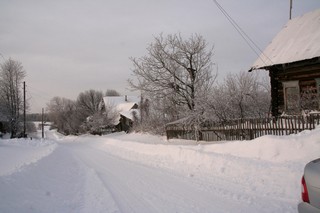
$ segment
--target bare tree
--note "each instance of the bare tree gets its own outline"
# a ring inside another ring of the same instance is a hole
[[[89,90],[88,91],[82,92],[78,95],[77,102],[76,102],[78,109],[79,113],[80,113],[82,118],[85,119],[89,116],[91,116],[95,114],[100,111],[100,104],[102,100],[103,96],[103,94],[101,91]]]
[[[218,120],[224,122],[234,119],[239,119],[257,117],[265,117],[268,113],[270,109],[270,89],[267,82],[263,79],[259,78],[259,76],[253,73],[245,72],[241,72],[237,74],[229,74],[226,78],[223,84],[216,86],[213,91],[213,95],[210,100],[209,109],[208,113],[214,116],[213,120]]]
[[[173,114],[178,115],[185,111],[184,117],[190,111],[198,110],[199,104],[210,91],[211,86],[214,79],[212,75],[212,64],[211,59],[213,55],[212,48],[208,50],[208,44],[201,35],[192,35],[188,40],[184,40],[180,34],[169,35],[165,38],[161,35],[156,37],[154,42],[150,44],[147,49],[148,53],[146,56],[139,58],[131,58],[134,67],[132,75],[136,77],[136,81],[129,79],[129,84],[133,89],[142,91],[147,96],[154,99],[166,99],[166,103],[175,111]]]
[[[121,94],[115,90],[111,89],[108,89],[105,94],[107,96],[121,96]]]
[[[102,132],[109,130],[115,122],[115,116],[119,114],[115,112],[115,108],[110,106],[105,106],[103,100],[103,93],[99,91],[90,90],[79,94],[76,104],[77,104],[78,115],[79,115],[82,123],[81,126],[81,132],[89,133],[94,134],[102,134]],[[107,90],[106,95],[113,96],[117,96],[120,94],[115,90]]]
[[[78,134],[80,129],[81,121],[79,118],[79,116],[76,105],[75,101],[70,100],[65,98],[58,97],[54,97],[47,105],[47,106],[49,113],[50,121],[51,119],[56,127],[57,127],[58,131],[62,133],[67,135],[72,134]]]
[[[168,104],[166,99],[160,99],[152,98],[152,101],[149,100],[142,97],[140,102],[139,105],[139,113],[134,113],[133,116],[134,120],[133,125],[133,130],[139,132],[147,132],[155,134],[164,134],[165,130],[165,126],[168,122],[172,121],[172,118],[175,118],[174,110],[170,108],[170,104]]]
[[[22,92],[21,93],[23,79],[27,75],[21,63],[10,58],[4,62],[1,66],[0,75],[0,102],[2,102],[1,107],[2,112],[10,123],[11,137],[15,137],[18,131],[20,119],[20,115],[22,112],[23,107]]]

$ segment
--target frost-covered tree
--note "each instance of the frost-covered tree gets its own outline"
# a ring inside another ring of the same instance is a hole
[[[213,91],[213,95],[210,99],[208,103],[208,110],[209,108],[208,114],[212,115],[211,119],[220,121],[225,122],[229,120],[238,119],[248,118],[265,117],[268,115],[270,108],[270,90],[268,82],[264,78],[260,78],[257,74],[246,72],[242,72],[235,74],[229,74],[226,78],[223,83],[216,86]]]
[[[96,113],[91,116],[87,117],[86,121],[81,125],[81,131],[84,132],[93,134],[97,134],[101,135],[104,132],[112,131],[114,127],[114,124],[118,122],[117,121],[119,113],[116,111],[114,107],[108,106],[103,108],[103,111],[96,112]]]
[[[11,137],[15,137],[18,131],[20,119],[20,114],[21,116],[23,108],[22,87],[22,82],[26,75],[26,73],[21,63],[10,58],[10,59],[6,60],[1,64],[0,69],[0,98],[1,106],[0,104],[2,114],[4,115],[9,122],[9,126],[11,133]]]
[[[54,124],[54,125],[58,130],[60,132],[67,135],[71,134],[75,135],[79,133],[81,123],[81,119],[79,119],[79,114],[77,110],[76,102],[69,99],[59,97],[55,97],[47,104],[47,108],[49,113],[50,121],[51,119]]]
[[[174,111],[174,110],[167,108],[171,105],[167,103],[166,104],[166,99],[148,98],[144,98],[144,96],[143,95],[139,104],[139,114],[136,113],[132,116],[134,117],[133,128],[134,131],[143,132],[149,132],[155,134],[164,134],[165,130],[165,126],[168,122],[172,121],[172,118],[175,118]]]
[[[213,55],[212,48],[209,48],[207,43],[203,37],[199,35],[193,35],[188,39],[184,40],[180,34],[169,35],[165,37],[161,33],[147,48],[148,54],[140,58],[131,58],[133,65],[133,76],[137,78],[128,82],[133,89],[141,91],[150,101],[159,100],[164,105],[162,114],[171,115],[175,115],[170,119],[174,119],[190,115],[190,112],[201,111],[200,106],[203,101],[210,92],[211,85],[214,79],[212,73],[212,64],[211,60]]]
[[[92,134],[100,134],[103,132],[111,129],[115,122],[115,120],[118,114],[115,110],[115,108],[111,106],[105,106],[103,100],[103,93],[99,91],[91,90],[79,94],[77,101],[77,106],[78,114],[82,122],[80,131],[84,133],[88,132]],[[120,94],[115,90],[107,90],[106,95],[111,96],[117,96]]]

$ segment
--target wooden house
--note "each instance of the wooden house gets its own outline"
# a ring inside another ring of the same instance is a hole
[[[254,63],[249,71],[261,69],[268,70],[271,84],[271,109],[273,117],[285,114],[299,114],[303,111],[320,111],[320,9],[314,11],[295,18],[289,21],[276,36]]]
[[[114,108],[117,114],[117,118],[115,119],[114,126],[116,131],[123,131],[128,132],[132,126],[134,121],[134,116],[139,116],[138,104],[140,100],[140,97],[136,96],[107,96],[103,98],[104,105],[107,106],[106,109],[109,107]]]

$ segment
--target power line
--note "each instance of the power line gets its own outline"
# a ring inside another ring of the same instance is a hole
[[[32,93],[33,93],[42,98],[43,99],[48,100],[52,99],[51,98],[52,95],[43,91],[42,89],[38,89],[29,85],[28,84],[28,88],[32,89]],[[48,98],[49,96],[50,98]]]
[[[270,58],[264,54],[262,50],[259,47],[244,31],[237,23],[226,11],[218,2],[217,0],[212,0],[223,14],[227,19],[240,35],[251,49],[260,59],[265,65],[267,65],[265,61],[261,56],[262,55],[271,62],[272,62]]]
[[[40,103],[36,100],[42,99],[45,102],[49,103],[49,102],[51,98],[52,97],[48,98],[50,97],[48,96],[52,96],[42,90],[41,89],[37,89],[29,85],[28,86],[28,102],[33,102],[29,104],[35,106],[37,108],[41,109],[43,106],[43,104],[38,104]]]

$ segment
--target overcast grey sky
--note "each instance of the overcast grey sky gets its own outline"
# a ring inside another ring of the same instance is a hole
[[[219,10],[212,0],[53,0],[0,0],[0,53],[6,58],[10,57],[21,62],[27,72],[26,83],[32,112],[41,112],[41,108],[54,96],[66,97],[75,100],[80,92],[90,89],[105,91],[112,88],[123,94],[134,94],[128,90],[127,80],[131,74],[132,64],[128,57],[140,57],[146,54],[146,46],[153,41],[153,37],[161,34],[180,33],[186,39],[193,33],[201,34],[214,49],[215,54],[213,60],[218,66],[219,78],[223,79],[227,73],[234,73],[249,69],[257,57]],[[253,40],[263,49],[281,29],[289,19],[289,0],[220,0],[219,3]],[[292,17],[299,16],[307,12],[320,8],[320,0],[293,0]],[[0,63],[4,61],[0,56]]]

